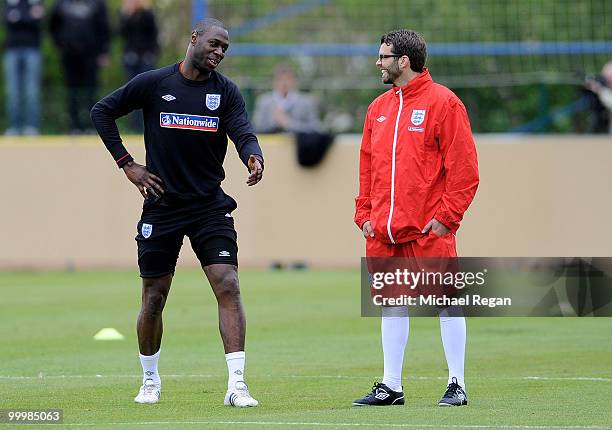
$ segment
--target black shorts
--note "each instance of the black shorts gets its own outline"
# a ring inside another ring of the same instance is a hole
[[[160,199],[149,199],[145,201],[141,218],[137,226],[138,261],[141,278],[155,278],[174,273],[177,260],[185,236],[189,237],[192,248],[203,267],[213,264],[223,264],[238,265],[237,254],[237,237],[231,212],[237,207],[236,202],[221,191],[218,198],[205,201],[179,201],[164,197]]]

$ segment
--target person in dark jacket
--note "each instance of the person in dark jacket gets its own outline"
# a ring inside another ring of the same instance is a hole
[[[109,27],[106,6],[104,0],[58,0],[55,4],[51,13],[50,28],[51,34],[56,45],[60,52],[67,89],[68,108],[70,119],[71,134],[81,134],[89,128],[88,113],[96,99],[96,94],[99,67],[108,65],[109,35]]]
[[[6,29],[4,64],[6,91],[6,110],[8,118],[8,127],[4,134],[8,135],[39,135],[41,64],[40,42],[41,38],[41,21],[44,15],[44,9],[41,0],[6,0],[4,14]]]
[[[123,54],[123,65],[128,80],[141,73],[154,69],[156,64],[159,49],[158,40],[158,29],[154,12],[149,6],[147,0],[124,0],[121,11],[120,20],[120,33],[124,43]],[[141,110],[136,110],[132,115],[132,126],[135,131],[141,132],[143,129],[143,119]]]
[[[120,18],[120,33],[124,42],[123,57],[123,64],[129,80],[139,74],[154,68],[156,63],[159,50],[158,37],[158,29],[155,15],[153,11],[144,0],[124,0]]]

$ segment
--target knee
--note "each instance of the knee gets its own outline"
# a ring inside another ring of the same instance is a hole
[[[240,300],[240,293],[238,277],[236,272],[231,271],[220,275],[221,276],[216,277],[214,290],[218,301],[221,302],[228,302],[226,301],[234,302]]]
[[[157,315],[161,314],[164,308],[167,298],[167,294],[164,289],[158,287],[154,285],[145,286],[143,294],[143,310],[148,314]]]

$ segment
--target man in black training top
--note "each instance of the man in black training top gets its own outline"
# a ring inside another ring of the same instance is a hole
[[[245,318],[241,302],[237,271],[237,238],[231,213],[237,206],[235,201],[219,187],[225,175],[222,165],[227,149],[228,135],[234,143],[241,159],[250,172],[247,183],[250,187],[262,180],[263,156],[256,137],[248,120],[243,99],[236,85],[215,70],[224,57],[229,44],[229,35],[222,22],[207,17],[193,28],[184,61],[159,69],[143,73],[97,103],[92,110],[92,119],[105,145],[127,177],[138,188],[145,199],[137,236],[139,269],[143,279],[142,304],[137,324],[140,358],[144,373],[142,386],[135,400],[138,404],[159,402],[161,383],[157,368],[163,328],[162,313],[170,288],[183,238],[187,235],[209,281],[218,302],[219,325],[226,355],[229,377],[224,404],[239,407],[257,406],[258,402],[252,398],[244,381],[245,351]],[[146,152],[146,166],[137,164],[122,143],[115,120],[141,107],[144,115],[144,136]]]

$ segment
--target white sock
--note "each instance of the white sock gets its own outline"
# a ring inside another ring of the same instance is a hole
[[[146,379],[152,379],[155,384],[161,385],[160,377],[158,371],[158,362],[160,354],[160,350],[152,356],[147,356],[139,354],[141,363],[143,370],[143,384]]]
[[[458,384],[465,389],[464,372],[466,333],[466,324],[465,317],[440,317],[441,336],[449,372],[448,377],[448,385],[453,377],[457,378]]]
[[[237,381],[244,381],[245,355],[245,351],[239,351],[225,354],[228,370],[228,390],[233,390]]]
[[[409,330],[409,317],[387,317],[383,316],[381,324],[382,341],[384,360],[384,376],[382,382],[394,391],[402,391],[402,372],[404,352],[408,340]]]

